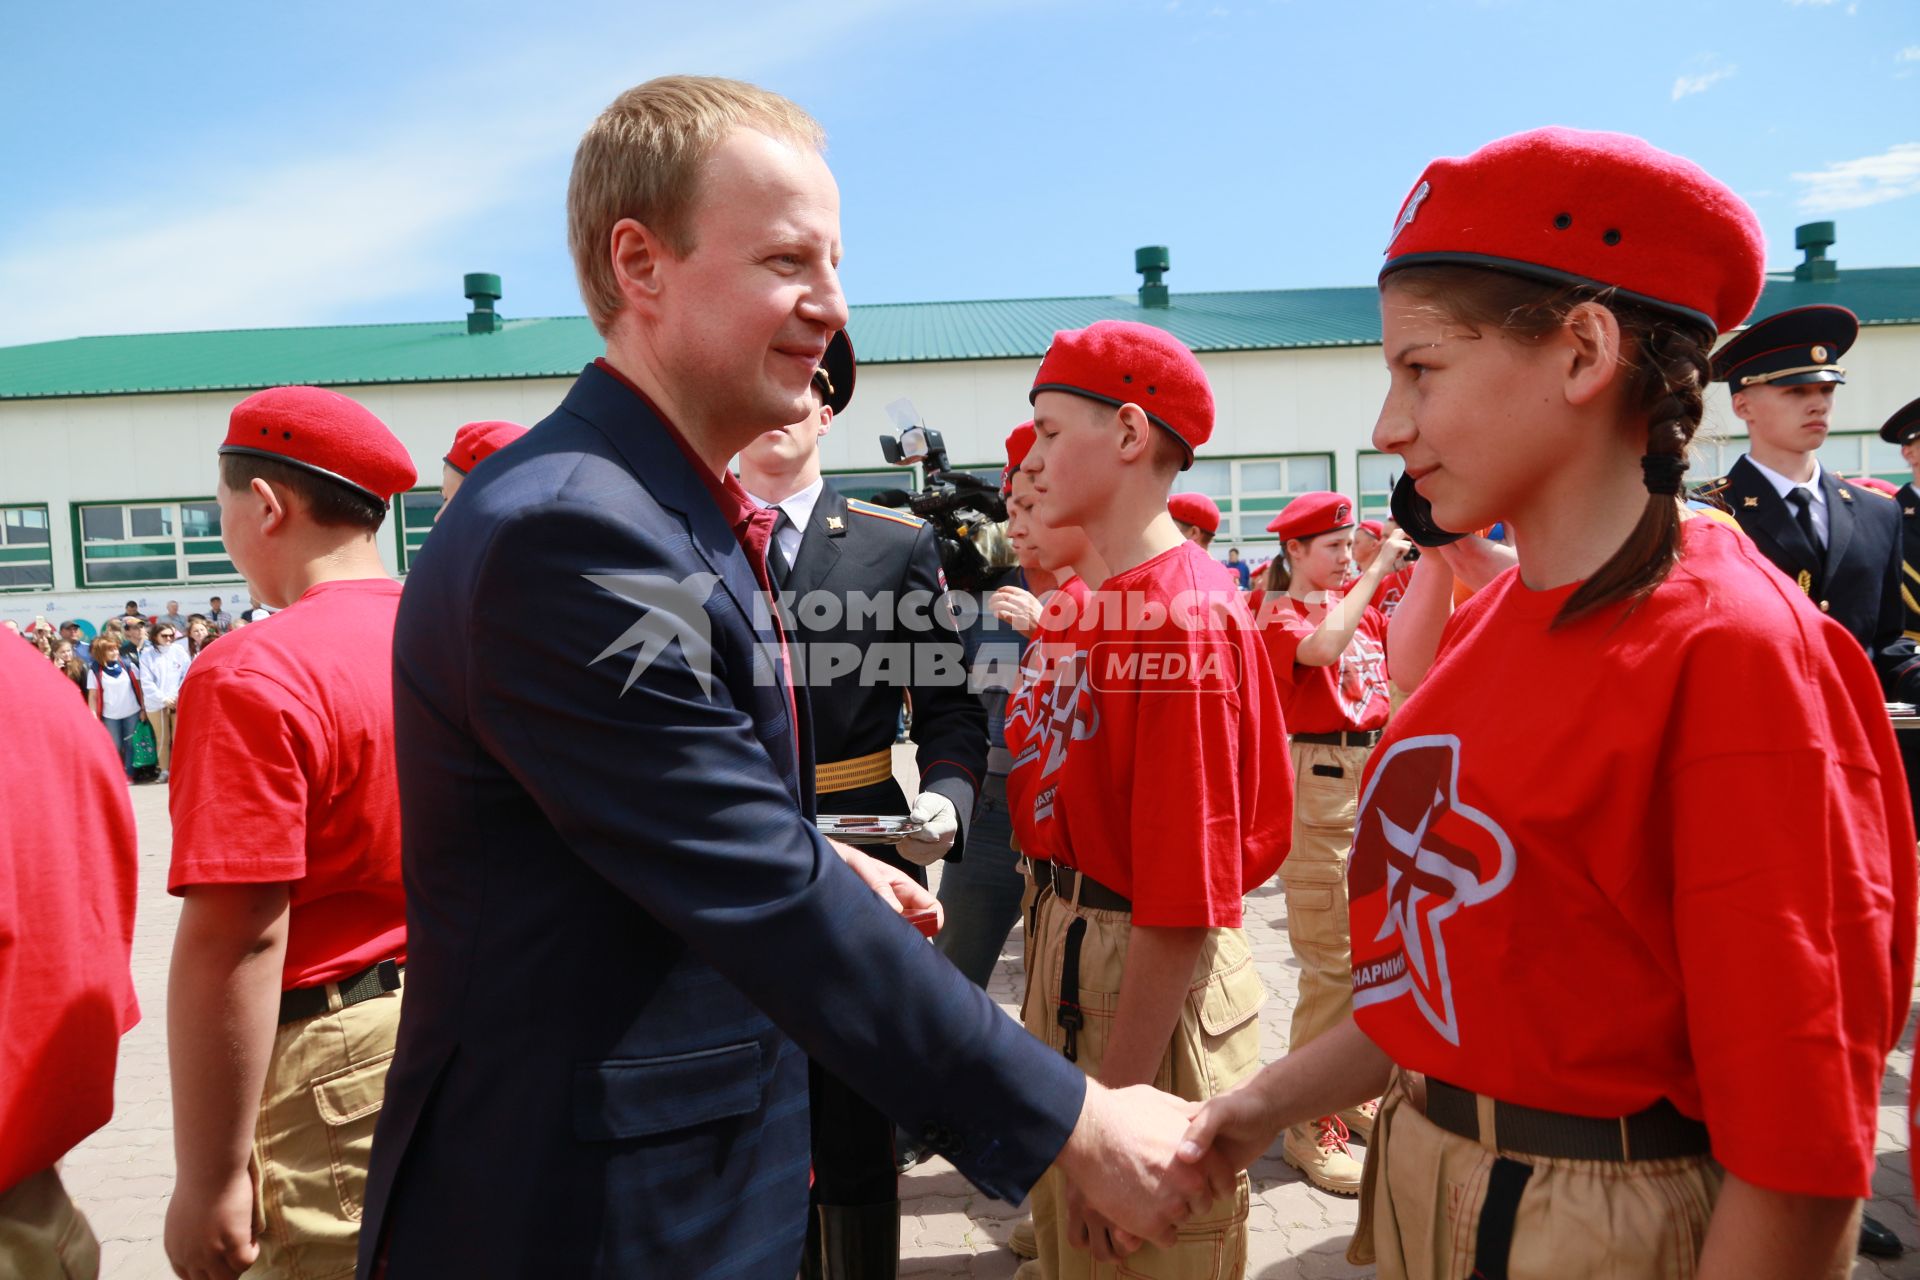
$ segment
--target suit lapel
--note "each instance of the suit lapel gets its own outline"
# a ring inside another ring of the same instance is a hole
[[[788,578],[787,590],[797,597],[820,586],[836,564],[841,553],[841,541],[845,536],[848,516],[846,499],[828,482],[823,482],[822,490],[813,508],[808,525],[803,533],[799,551]]]
[[[1824,570],[1824,580],[1832,582],[1854,531],[1855,519],[1852,494],[1844,489],[1834,475],[1822,467],[1821,484],[1826,499],[1828,523],[1827,548]]]
[[[1791,511],[1770,482],[1742,455],[1728,472],[1728,479],[1733,498],[1733,514],[1748,534],[1763,533],[1784,562],[1779,565],[1791,578],[1803,573],[1816,577],[1823,570],[1814,548],[1807,541]]]

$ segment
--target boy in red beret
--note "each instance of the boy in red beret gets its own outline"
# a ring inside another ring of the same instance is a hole
[[[1168,511],[1181,535],[1205,549],[1209,548],[1219,528],[1221,516],[1218,506],[1204,494],[1189,492],[1172,495],[1168,503]]]
[[[1033,515],[1051,527],[1079,526],[1109,572],[1076,629],[1077,671],[1060,676],[1052,699],[1049,750],[1036,780],[1038,802],[1049,804],[1059,836],[1041,896],[1030,953],[1026,1027],[1106,1085],[1150,1083],[1191,1100],[1204,1100],[1258,1069],[1258,1009],[1266,998],[1241,927],[1243,893],[1272,876],[1288,848],[1292,794],[1284,726],[1272,674],[1233,577],[1178,530],[1168,510],[1169,490],[1213,430],[1213,399],[1205,374],[1184,344],[1151,325],[1110,321],[1056,335],[1033,385],[1036,439],[1022,466],[1033,482]],[[1249,1188],[1244,1178],[1184,1226],[1175,1247],[1146,1246],[1128,1260],[1129,1274],[1158,1277],[1239,1273],[1245,1259]],[[1082,1277],[1128,1248],[1058,1174],[1050,1174],[1033,1193],[1040,1275]]]
[[[452,498],[474,467],[497,451],[526,434],[529,428],[514,422],[498,420],[468,422],[458,429],[452,446],[444,458],[441,491],[443,500],[442,509]]]
[[[401,588],[386,575],[375,540],[393,495],[413,487],[416,471],[404,447],[373,414],[346,396],[306,386],[260,392],[235,407],[220,455],[219,504],[224,545],[255,597],[278,612],[204,652],[184,680],[170,800],[174,839],[169,889],[185,898],[173,954],[168,1005],[177,1177],[164,1231],[167,1256],[183,1276],[330,1277],[353,1274],[368,1158],[397,1028],[406,944],[392,704],[391,641]]]

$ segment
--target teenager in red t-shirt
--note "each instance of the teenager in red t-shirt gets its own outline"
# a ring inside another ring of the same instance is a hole
[[[1760,295],[1765,245],[1758,220],[1733,192],[1693,165],[1634,138],[1551,128],[1431,164],[1402,208],[1381,280],[1384,349],[1392,379],[1373,442],[1400,457],[1442,528],[1509,523],[1520,561],[1453,615],[1432,673],[1388,729],[1365,776],[1350,872],[1356,1016],[1196,1118],[1188,1157],[1214,1149],[1216,1175],[1260,1153],[1278,1128],[1394,1085],[1383,1103],[1371,1152],[1373,1247],[1382,1277],[1661,1275],[1747,1280],[1847,1274],[1859,1198],[1870,1194],[1881,1076],[1911,999],[1915,934],[1915,841],[1898,754],[1876,676],[1859,646],[1729,529],[1680,516],[1678,496],[1715,330],[1735,327]],[[1553,689],[1552,698],[1516,702],[1501,689]]]
[[[1371,603],[1410,545],[1403,532],[1381,533],[1357,578],[1347,576],[1357,532],[1352,501],[1338,492],[1313,492],[1296,497],[1267,528],[1281,538],[1281,553],[1270,572],[1278,592],[1266,595],[1256,613],[1282,694],[1296,788],[1290,853],[1280,872],[1286,892],[1288,937],[1301,968],[1299,995],[1292,1014],[1288,1047],[1297,1049],[1350,1016],[1352,987],[1346,879],[1359,779],[1392,709],[1385,667],[1387,622]],[[1349,1130],[1370,1136],[1377,1105],[1372,1101],[1289,1128],[1282,1156],[1321,1189],[1346,1196],[1359,1194],[1363,1168],[1348,1146]]]
[[[33,726],[32,749],[11,752],[5,766],[5,802],[0,804],[0,1058],[0,1276],[92,1276],[98,1270],[99,1248],[93,1232],[62,1186],[55,1164],[113,1113],[116,1058],[120,1038],[140,1017],[129,967],[138,867],[134,820],[122,770],[112,746],[73,697],[71,683],[28,645],[0,642],[0,702],[14,723]]]
[[[1035,803],[1050,804],[1058,841],[1028,955],[1030,986],[1025,1025],[1106,1085],[1151,1083],[1190,1099],[1206,1098],[1256,1069],[1259,1049],[1257,1011],[1265,996],[1241,928],[1243,893],[1271,876],[1286,851],[1292,790],[1281,760],[1285,730],[1272,675],[1233,575],[1180,533],[1166,507],[1171,484],[1212,430],[1212,392],[1193,354],[1164,331],[1135,323],[1104,322],[1056,335],[1033,385],[1036,440],[1022,467],[1034,487],[1033,516],[1051,526],[1079,526],[1109,572],[1076,625],[1076,660],[1056,681]],[[1178,1245],[1141,1250],[1128,1264],[1135,1275],[1235,1274],[1245,1263],[1247,1186],[1235,1182],[1182,1228]],[[1085,1276],[1128,1245],[1051,1173],[1032,1193],[1041,1273],[1049,1278]]]
[[[386,575],[375,540],[392,495],[412,487],[416,471],[405,449],[373,414],[344,395],[291,386],[260,392],[234,408],[220,460],[221,537],[236,568],[276,614],[204,651],[184,680],[172,782],[173,857],[168,887],[185,898],[173,953],[168,1015],[178,1174],[164,1232],[167,1256],[184,1275],[331,1276],[353,1273],[368,1156],[397,1032],[406,937],[392,703],[392,637],[401,588]]]

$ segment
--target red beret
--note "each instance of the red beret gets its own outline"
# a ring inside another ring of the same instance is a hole
[[[1005,444],[1007,462],[1002,474],[1001,487],[1003,493],[1009,489],[1013,473],[1020,467],[1035,441],[1036,433],[1034,423],[1030,420],[1015,427],[1006,439]]]
[[[1358,522],[1357,528],[1368,533],[1376,538],[1384,538],[1384,526],[1381,521],[1373,519],[1366,519]]]
[[[463,477],[479,462],[527,433],[528,427],[508,421],[492,420],[471,422],[464,425],[457,431],[452,447],[443,460]]]
[[[1868,476],[1849,480],[1848,483],[1858,487],[1870,488],[1891,497],[1898,495],[1899,489],[1890,482],[1876,477]]]
[[[1442,157],[1431,162],[1402,204],[1380,276],[1405,268],[1430,264],[1482,266],[1556,284],[1591,284],[1617,288],[1621,296],[1721,331],[1731,330],[1750,314],[1762,288],[1765,245],[1759,219],[1737,194],[1696,165],[1629,135],[1548,127],[1497,140],[1464,158]]]
[[[1131,402],[1143,410],[1152,422],[1173,434],[1185,448],[1183,470],[1192,465],[1194,451],[1210,438],[1214,420],[1214,400],[1205,372],[1187,347],[1166,331],[1138,322],[1102,320],[1084,329],[1056,332],[1030,392],[1030,403],[1043,391],[1064,391],[1118,407]]]
[[[394,494],[413,488],[418,476],[409,452],[378,417],[353,399],[332,391],[306,386],[286,386],[261,391],[240,402],[231,412],[229,431],[218,453],[258,456],[278,460],[333,480],[386,505]]]
[[[1221,517],[1220,510],[1212,500],[1203,494],[1187,492],[1172,495],[1168,502],[1168,510],[1175,520],[1197,528],[1208,534],[1217,533]]]
[[[1309,539],[1327,533],[1345,529],[1354,526],[1354,509],[1351,500],[1341,493],[1321,491],[1307,493],[1293,499],[1268,526],[1268,531],[1279,535],[1282,540]]]

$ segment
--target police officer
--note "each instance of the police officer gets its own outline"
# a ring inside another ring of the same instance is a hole
[[[1728,382],[1734,412],[1749,427],[1749,449],[1723,477],[1710,482],[1700,491],[1728,510],[1761,551],[1822,609],[1844,625],[1870,653],[1889,697],[1911,702],[1920,692],[1920,658],[1906,635],[1901,597],[1903,538],[1899,511],[1880,494],[1836,477],[1822,467],[1815,453],[1827,438],[1836,386],[1844,383],[1845,369],[1836,363],[1857,336],[1858,318],[1842,306],[1814,305],[1782,312],[1756,323],[1722,347],[1713,360],[1713,377]]]
[[[782,599],[783,625],[794,649],[792,666],[812,705],[818,812],[828,814],[909,815],[923,822],[922,830],[897,846],[877,846],[867,851],[926,882],[924,867],[944,856],[958,857],[987,759],[986,711],[966,686],[963,648],[947,605],[934,528],[914,516],[843,496],[820,474],[819,441],[852,395],[856,361],[845,331],[835,334],[815,378],[818,407],[806,420],[764,435],[740,455],[740,479],[754,500],[780,510],[768,563]],[[814,1173],[805,1274],[826,1277],[891,1277],[897,1272],[899,1211],[893,1123],[815,1064],[811,1092]],[[892,773],[892,749],[903,698],[910,698],[921,791],[911,805]]]
[[[1816,454],[1829,432],[1836,387],[1845,383],[1845,369],[1837,363],[1858,336],[1858,318],[1844,306],[1812,305],[1781,312],[1755,323],[1721,347],[1713,359],[1713,378],[1728,383],[1734,412],[1749,428],[1749,449],[1722,478],[1710,482],[1701,492],[1724,505],[1765,556],[1868,649],[1888,698],[1913,702],[1920,694],[1920,667],[1902,596],[1907,556],[1902,514],[1878,492],[1837,478],[1821,466]],[[1869,1216],[1862,1219],[1860,1250],[1874,1256],[1899,1256],[1903,1247],[1892,1232]],[[1917,772],[1908,748],[1909,789]],[[1909,485],[1902,506],[1912,508],[1914,489]]]
[[[1914,479],[1901,486],[1895,495],[1900,507],[1903,531],[1903,558],[1900,590],[1905,616],[1905,631],[1910,639],[1920,640],[1920,486],[1920,436],[1920,399],[1915,399],[1896,411],[1879,430],[1881,438],[1900,447],[1903,460],[1913,472]]]

